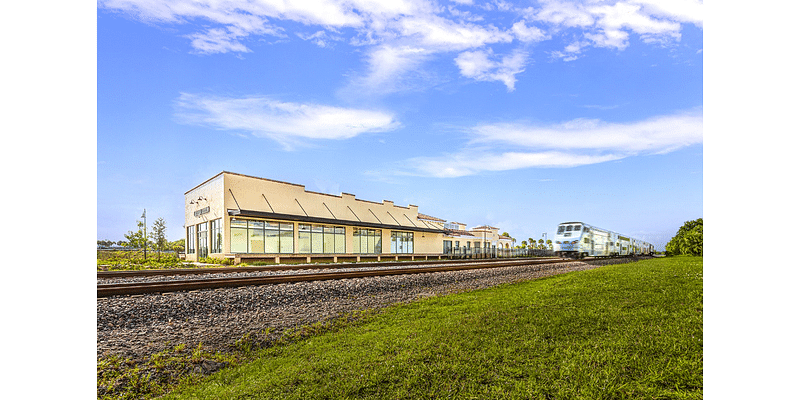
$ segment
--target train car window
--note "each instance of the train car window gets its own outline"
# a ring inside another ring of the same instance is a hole
[[[584,232],[588,232],[587,233],[589,232],[589,228],[588,227],[584,227]]]
[[[557,233],[563,233],[565,229],[565,226],[559,226],[558,229]]]
[[[571,232],[572,231],[572,227],[573,226],[570,225],[566,226],[566,230],[567,232]]]
[[[581,229],[580,225],[575,225],[574,228],[575,231],[580,231]]]

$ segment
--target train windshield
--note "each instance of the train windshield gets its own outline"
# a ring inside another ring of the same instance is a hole
[[[565,232],[573,232],[571,231],[579,232],[582,230],[581,225],[560,225],[557,230],[557,234],[562,234]]]

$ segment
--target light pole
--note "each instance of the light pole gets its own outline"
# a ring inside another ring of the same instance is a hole
[[[146,248],[147,244],[146,225],[146,210],[145,208],[142,217],[144,220],[144,245],[143,243],[144,249],[144,258],[146,261]]]

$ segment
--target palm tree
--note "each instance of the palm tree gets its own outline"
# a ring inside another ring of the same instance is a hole
[[[544,249],[544,239],[540,239],[538,240],[539,246],[540,249]]]
[[[528,238],[528,242],[532,248],[535,247],[535,243],[536,243],[534,239],[530,238]]]

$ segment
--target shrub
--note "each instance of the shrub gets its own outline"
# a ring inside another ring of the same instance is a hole
[[[146,260],[142,251],[98,251],[97,253],[97,266],[98,270],[125,270],[158,269],[181,268],[188,265],[180,260],[177,254],[173,252],[160,253],[160,257],[156,257],[156,254],[149,252]]]
[[[214,264],[226,265],[230,265],[234,264],[232,259],[224,258],[206,257],[203,257],[199,259],[199,263]]]
[[[703,220],[700,218],[692,221],[686,221],[673,238],[669,242],[666,246],[666,256],[681,255],[703,256]]]

